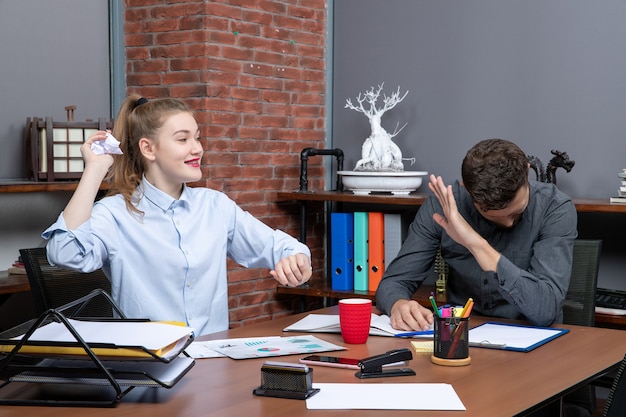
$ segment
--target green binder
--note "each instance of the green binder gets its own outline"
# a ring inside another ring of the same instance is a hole
[[[368,291],[368,212],[355,212],[354,215],[354,290],[359,291]]]

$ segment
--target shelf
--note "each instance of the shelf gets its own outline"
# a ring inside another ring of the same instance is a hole
[[[413,206],[422,204],[426,201],[427,195],[419,193],[413,193],[406,195],[393,195],[389,193],[378,193],[366,195],[358,195],[348,191],[314,191],[294,191],[292,192],[277,192],[277,198],[284,201],[288,200],[303,201],[321,201],[319,202],[329,201],[351,203],[386,204],[393,205],[409,205]]]
[[[351,298],[365,298],[375,302],[375,292],[369,291],[361,291],[353,290],[349,291],[343,290],[334,290],[326,283],[316,283],[312,284],[305,284],[298,287],[291,287],[277,286],[277,294],[298,295],[336,299]],[[413,298],[423,305],[430,308],[431,304],[428,298],[432,293],[435,294],[435,287],[431,285],[422,285],[418,291],[414,294]],[[445,294],[437,294],[435,298],[438,303],[446,304]]]
[[[293,191],[291,192],[277,192],[277,198],[284,201],[291,200],[305,202],[314,201],[318,201],[322,202],[326,201],[350,203],[384,204],[391,205],[422,205],[429,195],[420,193],[412,193],[408,195],[394,195],[387,193],[381,193],[366,195],[357,195],[347,191]],[[626,204],[611,204],[608,198],[601,199],[581,198],[575,198],[573,199],[577,212],[583,212],[626,213]]]
[[[37,181],[32,181],[21,179],[2,179],[0,182],[0,193],[20,193],[43,192],[74,191],[78,185],[78,181],[57,181],[53,182]],[[105,190],[109,188],[107,184],[103,183],[100,188],[101,190]]]
[[[614,203],[610,203],[609,198],[602,199],[574,198],[573,200],[575,205],[578,212],[587,212],[610,213],[626,213],[626,204]]]
[[[23,274],[10,274],[5,270],[0,271],[0,295],[5,294],[10,294],[22,292],[26,292],[30,291],[30,287],[27,275]]]

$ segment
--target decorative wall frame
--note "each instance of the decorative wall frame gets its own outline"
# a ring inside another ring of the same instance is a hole
[[[66,107],[68,120],[64,122],[53,121],[51,117],[41,118],[37,117],[27,118],[24,135],[26,162],[28,179],[36,181],[78,180],[81,176],[84,168],[84,163],[80,151],[80,147],[91,134],[98,130],[113,129],[113,119],[101,118],[97,121],[89,120],[82,122],[74,122],[74,112],[75,106]]]

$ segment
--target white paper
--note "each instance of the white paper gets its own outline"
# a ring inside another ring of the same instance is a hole
[[[465,407],[451,385],[442,383],[378,383],[374,384],[358,383],[313,383],[313,388],[320,388],[319,392],[306,400],[307,409],[368,409],[373,410],[377,409],[384,410],[456,410],[465,411]]]
[[[215,351],[234,359],[241,359],[282,356],[296,354],[306,354],[330,351],[345,350],[345,347],[330,343],[310,335],[301,335],[303,336],[281,337],[277,336],[248,338],[240,338],[217,340],[207,342],[207,347]]]
[[[283,331],[314,332],[333,333],[341,333],[339,315],[310,314],[295,323],[283,329]],[[379,336],[393,336],[402,333],[407,332],[403,330],[397,330],[391,327],[390,318],[386,315],[380,315],[372,314],[369,334]],[[426,335],[422,336],[432,338],[432,335]]]
[[[185,352],[195,359],[226,357],[227,356],[216,351],[211,348],[211,343],[214,341],[193,341],[186,349],[185,347]]]
[[[527,326],[492,323],[485,323],[469,330],[469,342],[470,346],[476,346],[495,347],[511,349],[527,349],[541,342],[562,332],[562,329],[556,329]]]
[[[70,323],[86,343],[105,343],[114,344],[119,347],[130,346],[144,347],[149,350],[156,351],[192,334],[194,329],[189,327],[157,322],[111,321],[82,321],[69,319]],[[64,324],[57,322],[52,322],[35,330],[28,340],[32,341],[75,342],[77,341]],[[21,336],[16,338],[21,340]]]

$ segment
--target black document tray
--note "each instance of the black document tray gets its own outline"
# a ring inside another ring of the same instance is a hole
[[[89,319],[94,320],[121,321],[139,321],[134,319],[127,319],[105,291],[96,290],[88,295],[58,308],[49,310],[39,317],[0,334],[0,345],[15,345],[10,351],[0,354],[0,405],[36,405],[113,407],[129,392],[135,387],[159,387],[172,388],[191,368],[196,362],[183,351],[193,340],[193,336],[189,337],[176,354],[166,358],[161,357],[142,347],[134,346],[124,346],[119,348],[144,350],[146,358],[103,358],[93,353],[100,348],[109,349],[116,349],[116,345],[106,344],[87,344],[64,315],[62,311],[88,302],[95,296],[104,295],[109,301],[118,317],[108,319]],[[29,341],[29,338],[37,328],[53,321],[61,322],[77,341],[73,342],[47,342]],[[38,346],[59,348],[71,348],[85,351],[83,355],[46,355],[39,353],[24,353],[19,350],[25,346]],[[23,335],[20,340],[11,339]]]

